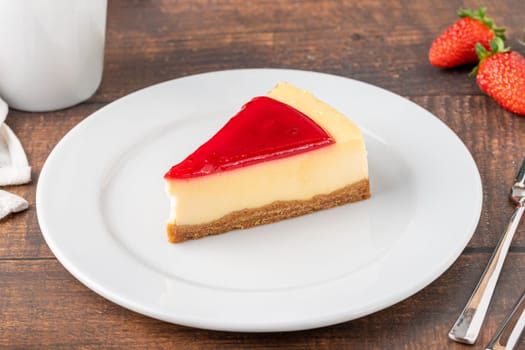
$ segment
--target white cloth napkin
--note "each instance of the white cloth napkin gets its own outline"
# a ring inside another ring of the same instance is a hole
[[[28,183],[31,179],[31,169],[28,163],[26,155],[22,146],[19,140],[10,128],[4,123],[8,112],[8,106],[0,97],[0,186],[16,185]],[[24,198],[0,189],[0,220],[9,214],[17,212],[28,208],[28,203]]]
[[[23,198],[19,196],[3,190],[0,190],[0,219],[1,219],[10,214],[25,210],[29,206],[27,201]]]

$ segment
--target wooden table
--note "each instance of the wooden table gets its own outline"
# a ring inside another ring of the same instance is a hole
[[[7,122],[21,139],[33,169],[32,184],[6,188],[29,199],[31,207],[28,211],[9,217],[0,223],[0,349],[56,349],[229,348],[344,349],[482,349],[525,287],[525,248],[524,225],[520,228],[511,248],[480,338],[476,346],[459,345],[447,339],[447,332],[472,291],[513,209],[508,199],[509,186],[525,152],[525,120],[505,111],[479,90],[467,67],[445,71],[429,66],[426,53],[434,37],[456,19],[455,12],[461,5],[478,9],[482,1],[414,1],[408,0],[316,1],[227,1],[109,0],[104,80],[98,92],[88,101],[70,109],[47,113],[10,112]],[[325,328],[289,333],[257,334],[230,333],[194,329],[161,322],[127,310],[104,299],[82,285],[63,268],[44,242],[35,212],[35,192],[40,170],[53,147],[76,124],[101,107],[133,91],[158,82],[202,72],[246,67],[276,67],[320,71],[357,79],[388,89],[411,100],[432,112],[458,134],[471,152],[480,170],[484,189],[482,215],[474,236],[458,260],[436,281],[413,296],[391,307],[363,318]],[[508,27],[508,44],[524,54],[525,48],[517,45],[525,27],[525,1],[507,0],[492,5],[488,13],[499,25]]]

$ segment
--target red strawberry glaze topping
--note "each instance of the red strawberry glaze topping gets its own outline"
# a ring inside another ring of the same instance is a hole
[[[286,104],[265,96],[259,96],[244,105],[240,111],[233,117],[210,139],[180,163],[172,167],[165,175],[165,179],[188,179],[212,174],[286,157],[321,148],[336,142],[324,130],[303,113]]]

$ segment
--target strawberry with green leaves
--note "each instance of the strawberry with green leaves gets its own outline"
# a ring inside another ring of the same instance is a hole
[[[472,63],[477,63],[478,59],[475,48],[476,44],[479,43],[487,49],[489,48],[489,42],[496,37],[501,37],[504,41],[504,29],[496,27],[493,21],[485,16],[486,9],[482,7],[478,10],[474,11],[467,9],[461,9],[457,12],[460,19],[444,31],[432,44],[428,55],[430,63],[436,67],[445,68],[449,68]]]
[[[473,70],[472,75],[476,76],[477,83],[481,90],[493,98],[504,108],[516,114],[525,116],[525,58],[520,54],[504,47],[504,41],[500,38],[495,38],[490,43],[490,51],[486,49],[480,44],[476,45],[477,52],[480,62],[478,66]]]

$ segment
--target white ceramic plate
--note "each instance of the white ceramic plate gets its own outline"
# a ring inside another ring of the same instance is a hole
[[[457,258],[471,237],[478,223],[482,201],[481,181],[475,162],[460,139],[438,119],[412,102],[372,85],[341,77],[312,72],[272,69],[251,69],[216,72],[176,79],[135,92],[99,110],[70,131],[51,153],[40,175],[36,198],[38,218],[47,243],[60,262],[80,281],[100,295],[131,310],[165,321],[202,328],[233,331],[283,331],[305,329],[339,323],[372,313],[402,300],[423,288],[445,271]],[[166,242],[165,223],[169,209],[162,176],[167,170],[208,138],[252,97],[264,94],[280,81],[287,81],[310,91],[352,118],[363,130],[368,148],[372,199],[277,223],[176,245]]]

